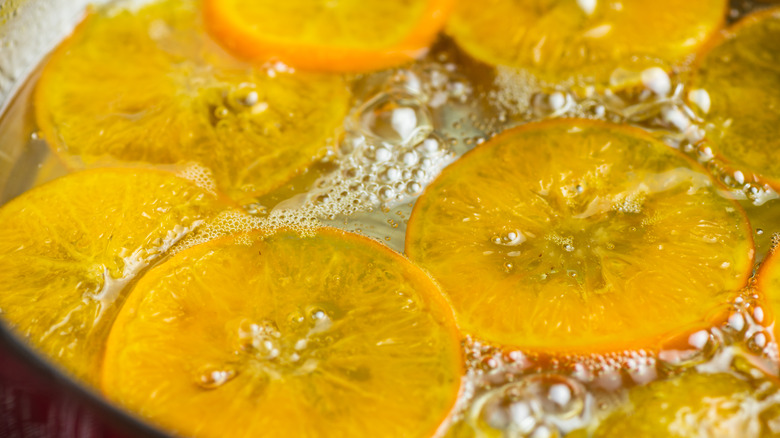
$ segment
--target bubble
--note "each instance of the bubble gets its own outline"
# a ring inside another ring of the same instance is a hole
[[[558,91],[556,91],[549,94],[543,93],[538,93],[533,96],[532,101],[532,107],[535,115],[540,118],[561,116],[574,107],[574,100],[572,96],[568,94]]]
[[[259,99],[259,94],[255,91],[253,90],[248,93],[241,99],[241,103],[247,106],[252,106],[258,103]]]
[[[734,180],[739,184],[743,184],[745,183],[745,179],[744,174],[740,171],[738,170],[734,172],[733,177],[734,175]]]
[[[261,360],[272,360],[279,356],[280,352],[280,345],[278,340],[281,336],[279,329],[273,321],[269,320],[264,320],[259,323],[255,323],[250,320],[246,319],[240,323],[238,330],[238,337],[241,350],[246,352]]]
[[[260,102],[260,97],[256,89],[256,85],[252,83],[242,83],[228,92],[225,101],[227,105],[235,112],[250,111],[253,113],[258,113],[268,109],[268,104],[264,102]]]
[[[676,369],[687,368],[702,364],[713,358],[719,350],[721,346],[721,342],[714,334],[707,330],[700,330],[688,336],[687,343],[688,348],[672,349],[664,349],[658,353],[659,366],[669,369]]]
[[[223,367],[218,367],[211,365],[206,365],[200,369],[196,377],[195,382],[201,389],[211,390],[215,389],[225,384],[236,376],[237,373],[232,369]]]
[[[512,247],[521,245],[527,241],[527,236],[522,232],[518,230],[513,230],[515,231],[510,231],[503,235],[498,235],[493,237],[491,241],[495,244],[503,246]]]
[[[561,436],[560,432],[557,427],[547,424],[538,424],[534,430],[530,433],[529,438],[557,438]]]
[[[422,185],[416,181],[411,181],[406,185],[406,190],[408,194],[414,196],[420,194],[422,191]]]
[[[554,374],[538,374],[523,377],[519,381],[508,383],[487,392],[474,401],[471,413],[470,420],[475,427],[482,430],[486,428],[504,432],[504,436],[520,436],[529,437],[535,434],[548,434],[539,436],[560,436],[560,431],[556,423],[562,424],[571,420],[584,421],[586,392],[584,387],[578,382],[566,376]]]
[[[557,112],[562,110],[565,106],[567,102],[567,96],[560,92],[554,92],[548,97],[548,102],[551,108],[552,109]]]
[[[641,72],[641,78],[643,85],[657,95],[662,96],[666,96],[671,90],[671,81],[666,71],[658,67],[651,67]]]
[[[305,317],[302,312],[298,310],[295,310],[288,314],[286,319],[288,323],[288,325],[293,326],[297,326],[301,324],[305,321]]]
[[[418,157],[417,153],[413,151],[409,151],[404,153],[401,155],[401,160],[402,164],[406,167],[410,167],[413,166],[418,163],[419,158]]]
[[[439,151],[442,147],[441,141],[433,137],[429,137],[422,141],[416,149],[425,156],[434,154]]]
[[[739,333],[743,331],[746,326],[746,322],[744,317],[741,312],[734,312],[728,317],[727,324],[727,328]]]
[[[221,119],[225,118],[230,114],[228,109],[223,106],[219,106],[214,109],[214,115],[216,118]]]
[[[388,186],[383,186],[383,187],[379,189],[379,196],[382,201],[388,201],[394,199],[396,195],[396,193],[394,189]]]
[[[587,15],[592,15],[595,10],[597,4],[597,0],[577,0],[577,4],[583,11]]]
[[[482,405],[475,423],[478,429],[491,429],[499,431],[504,431],[506,435],[513,436],[526,436],[534,430],[540,419],[536,415],[527,401],[523,400],[513,401],[511,396],[504,394],[494,396],[490,396]]]
[[[688,100],[699,108],[705,114],[709,112],[711,105],[711,100],[709,94],[706,90],[702,89],[693,89],[688,92]]]
[[[432,122],[430,113],[414,95],[401,91],[379,93],[360,107],[353,116],[354,122],[360,132],[364,134],[367,138],[391,145],[405,145],[418,142],[433,131]]]
[[[330,329],[333,323],[330,315],[323,309],[319,307],[313,306],[308,311],[309,319],[312,323],[310,328],[308,334],[311,335],[324,332]]]
[[[758,323],[763,323],[764,321],[764,311],[762,307],[758,306],[757,305],[753,311],[753,319]]]
[[[388,167],[380,176],[381,179],[386,182],[394,182],[401,178],[402,174],[398,168],[394,167]]]
[[[690,126],[691,122],[687,115],[686,115],[678,108],[674,106],[668,106],[663,108],[662,113],[662,117],[664,121],[672,125],[680,131],[684,131]]]
[[[541,409],[547,416],[551,416],[559,419],[568,419],[579,416],[583,413],[585,402],[585,390],[583,386],[575,380],[561,375],[550,374],[548,375],[537,375],[527,378],[525,382],[527,392],[534,395],[536,399],[541,402]]]
[[[392,159],[393,155],[389,149],[383,148],[377,148],[374,153],[374,161],[378,163],[383,163],[388,161]]]
[[[754,353],[759,354],[763,352],[766,347],[768,343],[768,338],[767,334],[761,331],[755,333],[748,339],[747,344],[748,349]]]

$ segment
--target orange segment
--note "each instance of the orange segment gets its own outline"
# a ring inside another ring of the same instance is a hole
[[[226,47],[245,57],[262,61],[277,59],[294,67],[318,71],[366,71],[391,67],[413,60],[425,52],[443,25],[454,0],[406,0],[396,1],[374,0],[293,0],[281,2],[272,0],[205,0],[204,7],[208,28]]]
[[[451,408],[458,391],[463,366],[458,335],[450,308],[434,283],[414,265],[387,248],[367,238],[333,229],[322,229],[307,237],[286,230],[269,235],[260,231],[217,240],[185,250],[153,270],[138,283],[116,321],[108,341],[103,372],[103,390],[111,398],[178,435],[205,437],[260,437],[284,435],[295,436],[382,437],[430,437]]]
[[[125,288],[182,237],[206,218],[226,208],[225,204],[188,181],[162,171],[106,169],[80,172],[58,179],[24,194],[0,208],[0,227],[3,231],[0,248],[0,314],[15,330],[36,347],[77,376],[94,383],[105,341],[112,322],[123,301]]]
[[[718,195],[719,188],[694,163],[637,129],[593,121],[565,119],[528,125],[508,131],[470,152],[443,172],[424,192],[411,215],[406,238],[406,253],[439,280],[451,301],[462,329],[482,339],[501,344],[554,352],[592,352],[655,347],[665,335],[700,323],[745,284],[751,270],[754,253],[750,228],[739,205]]]
[[[502,65],[526,70],[543,82],[581,87],[592,85],[599,87],[617,87],[639,81],[639,72],[651,67],[659,67],[665,70],[682,62],[723,24],[728,1],[693,0],[682,2],[675,0],[646,1],[638,0],[599,1],[595,0],[501,0],[472,1],[464,0],[457,3],[447,29],[459,46],[475,58],[493,65]]]
[[[196,2],[167,0],[133,11],[113,8],[93,14],[54,53],[44,70],[37,88],[35,100],[37,121],[50,145],[74,167],[114,160],[160,164],[200,163],[211,170],[219,186],[233,198],[242,203],[280,186],[326,153],[330,139],[336,136],[348,110],[350,95],[342,77],[295,73],[250,67],[229,57],[205,35]]]
[[[780,163],[777,152],[780,147],[780,140],[777,134],[777,121],[780,116],[780,34],[780,8],[775,8],[746,17],[712,44],[698,64],[698,69],[689,86],[689,98],[705,119],[706,145],[734,171],[739,170],[746,181],[752,181],[751,173],[780,190]]]
[[[594,424],[594,430],[588,433],[583,430],[573,431],[571,438],[615,438],[632,437],[655,438],[746,437],[770,437],[778,434],[770,425],[777,418],[778,410],[775,400],[779,396],[777,383],[773,379],[761,378],[753,380],[726,373],[702,374],[688,373],[668,380],[654,382],[648,385],[634,388],[629,391],[628,401],[601,421]]]

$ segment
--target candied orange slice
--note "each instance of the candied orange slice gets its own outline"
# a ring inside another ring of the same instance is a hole
[[[774,320],[780,313],[780,254],[778,254],[780,251],[776,245],[774,249],[762,263],[758,273],[756,285],[766,299],[772,312]],[[778,333],[780,326],[779,322],[774,322],[775,333]]]
[[[660,339],[683,328],[697,326],[747,282],[752,266],[754,249],[749,225],[739,205],[718,195],[719,188],[694,163],[638,129],[594,121],[566,119],[526,125],[508,131],[472,151],[449,167],[429,186],[415,205],[406,234],[406,254],[439,280],[452,303],[462,330],[483,339],[499,344],[552,352],[587,352],[656,347]]]
[[[162,171],[118,169],[87,170],[63,177],[27,192],[0,208],[0,227],[3,231],[0,247],[0,314],[6,322],[33,345],[80,378],[96,384],[101,355],[111,324],[123,301],[126,287],[182,237],[207,218],[225,209],[227,205],[189,181]]]
[[[246,202],[283,184],[326,153],[329,139],[337,135],[349,105],[349,91],[342,77],[297,73],[250,67],[230,57],[206,36],[196,2],[167,0],[135,10],[106,9],[89,16],[54,53],[44,70],[37,88],[35,100],[37,120],[47,140],[56,152],[66,157],[70,166],[94,165],[113,160],[162,164],[200,163],[210,169],[221,189],[239,202]]]
[[[458,1],[446,30],[466,52],[477,59],[490,64],[507,66],[525,70],[548,84],[564,84],[576,87],[592,85],[599,87],[618,87],[637,83],[641,78],[640,72],[652,67],[659,67],[665,70],[682,62],[698,48],[724,21],[728,2],[724,0],[711,1],[697,0],[682,2],[675,0],[648,1],[636,0],[602,1],[591,0],[489,0],[485,1]]]
[[[747,16],[713,43],[698,62],[698,68],[689,85],[689,99],[705,120],[706,144],[719,159],[733,172],[741,172],[736,177],[738,181],[762,181],[780,189],[780,162],[777,151],[780,146],[780,138],[777,134],[777,121],[780,116],[780,33],[780,7]]]
[[[284,230],[271,234],[260,231],[220,239],[187,249],[146,274],[137,285],[117,318],[108,340],[103,373],[103,389],[108,396],[173,433],[196,437],[236,437],[301,436],[376,437],[430,437],[450,410],[459,390],[463,362],[452,312],[435,284],[419,268],[374,240],[333,229],[321,229],[307,236]]]
[[[318,71],[334,71],[349,72],[375,70],[394,66],[413,60],[425,52],[443,25],[454,0],[410,0],[396,1],[374,0],[292,0],[283,2],[268,0],[204,0],[204,8],[207,27],[226,47],[243,56],[262,61],[277,59],[294,67]]]
[[[776,435],[776,431],[769,428],[769,420],[777,417],[777,404],[771,401],[780,395],[777,384],[772,378],[749,379],[726,373],[700,374],[690,372],[668,380],[654,382],[646,386],[636,387],[629,391],[627,402],[599,422],[594,423],[594,430],[587,434],[584,430],[572,432],[570,437],[613,438],[632,437],[655,438],[740,437],[767,437]]]

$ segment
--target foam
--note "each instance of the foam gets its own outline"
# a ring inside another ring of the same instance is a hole
[[[217,196],[217,187],[215,179],[211,170],[208,168],[196,162],[190,162],[185,164],[185,168],[178,172],[176,176],[189,180],[208,193],[214,196]]]

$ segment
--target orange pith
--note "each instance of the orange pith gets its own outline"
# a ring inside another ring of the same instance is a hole
[[[259,61],[279,60],[293,67],[316,71],[355,72],[383,69],[412,61],[426,51],[443,25],[452,6],[453,0],[405,0],[397,3],[378,0],[357,0],[333,2],[322,0],[292,0],[287,2],[235,0],[204,0],[204,13],[207,25],[212,34],[229,49],[245,57]]]
[[[95,384],[105,340],[114,318],[124,300],[127,287],[186,233],[228,206],[192,183],[163,171],[120,169],[102,169],[81,172],[63,177],[27,192],[0,208],[0,226],[3,231],[0,250],[0,313],[13,329],[49,357],[55,359],[71,373],[89,383]]]
[[[578,89],[589,86],[600,88],[619,88],[639,81],[640,72],[651,67],[659,67],[667,71],[681,64],[723,24],[728,2],[721,0],[715,2],[699,0],[683,2],[672,0],[649,2],[638,0],[605,1],[549,0],[490,0],[481,2],[462,1],[457,3],[446,30],[466,52],[477,59],[490,64],[506,66],[525,70],[546,84],[566,84]]]
[[[290,436],[430,437],[451,409],[458,394],[463,365],[458,334],[450,308],[436,286],[421,270],[391,250],[365,237],[325,227],[307,236],[284,230],[274,232],[258,231],[220,239],[187,249],[149,272],[136,286],[117,319],[108,340],[103,371],[103,389],[109,397],[172,432],[192,436],[278,436],[279,430]]]
[[[70,168],[128,162],[150,165],[183,165],[194,161],[209,169],[220,188],[239,203],[245,203],[280,186],[325,155],[332,140],[338,136],[349,105],[350,93],[345,79],[337,75],[317,75],[248,65],[228,55],[207,36],[200,19],[199,2],[166,0],[135,9],[121,9],[122,4],[92,13],[53,54],[43,71],[35,93],[36,120],[52,150],[63,156]]]
[[[689,98],[691,105],[704,119],[705,138],[703,145],[710,147],[713,153],[732,174],[739,171],[745,181],[767,183],[780,190],[780,162],[777,158],[777,151],[780,144],[776,131],[776,121],[780,113],[780,57],[780,10],[776,7],[756,13],[744,18],[706,46],[696,63],[696,70],[689,83]],[[706,103],[697,102],[693,96],[706,92]]]
[[[426,189],[412,213],[406,236],[406,253],[440,282],[451,301],[462,330],[490,342],[534,350],[569,353],[603,352],[637,348],[656,349],[663,338],[704,321],[745,285],[751,271],[754,251],[750,228],[739,205],[718,195],[719,186],[703,173],[698,165],[637,129],[593,121],[563,119],[514,128],[473,150],[448,168]]]

